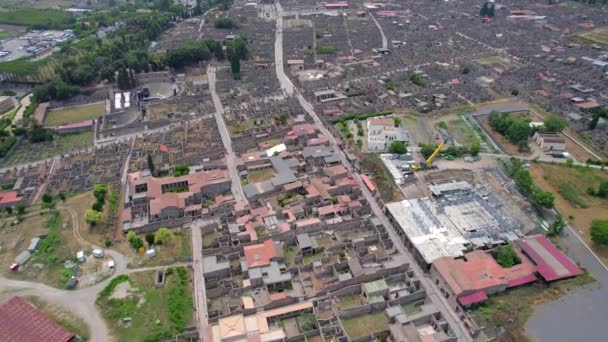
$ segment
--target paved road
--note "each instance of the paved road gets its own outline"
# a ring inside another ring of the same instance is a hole
[[[232,144],[229,132],[223,117],[224,109],[215,87],[216,79],[215,73],[216,69],[210,66],[207,70],[209,88],[215,108],[215,116],[224,147],[226,150],[226,160],[227,166],[232,183],[232,192],[234,195],[237,202],[249,203],[243,192],[241,182],[236,165],[236,157],[232,148]]]
[[[358,174],[353,172],[353,176],[363,193],[374,213],[382,222],[399,251],[407,257],[411,268],[415,271],[426,290],[428,295],[435,304],[442,312],[460,341],[471,341],[469,334],[463,329],[458,318],[443,296],[437,295],[437,291],[431,279],[427,277],[410,255],[375,199],[363,183]],[[344,165],[351,171],[353,170],[344,153],[340,148],[335,138],[323,123],[314,111],[312,106],[302,95],[299,90],[295,89],[295,94],[304,110],[311,116],[323,134],[327,136],[334,149],[339,152],[339,156],[343,165]],[[294,87],[291,81],[284,73],[282,59],[282,46],[275,45],[275,61],[277,73],[277,77],[285,93],[290,94],[294,92]],[[277,2],[277,21],[276,42],[282,41],[282,9]]]
[[[194,289],[194,299],[195,303],[199,336],[200,341],[210,341],[209,335],[209,331],[206,294],[203,270],[202,241],[201,222],[195,221],[191,227],[191,236],[193,256],[193,267]]]

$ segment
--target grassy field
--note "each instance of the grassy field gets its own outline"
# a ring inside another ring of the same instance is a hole
[[[113,335],[117,341],[150,341],[162,340],[180,332],[192,324],[192,291],[189,284],[191,275],[184,267],[166,272],[165,286],[157,289],[154,285],[155,272],[142,272],[130,274],[124,282],[126,284],[109,283],[115,287],[110,287],[100,292],[97,303]],[[130,323],[123,323],[123,318],[131,318]]]
[[[247,178],[249,183],[255,183],[265,181],[270,179],[274,176],[274,172],[272,168],[265,168],[267,169],[253,170],[248,172],[248,174]]]
[[[498,56],[492,56],[488,57],[485,57],[478,59],[478,63],[483,65],[500,64],[505,62],[505,61],[502,57]]]
[[[105,113],[105,102],[98,102],[90,104],[78,106],[66,107],[50,111],[47,115],[45,125],[49,127],[69,124],[91,119],[95,119],[101,116]]]
[[[242,122],[238,123],[232,124],[228,126],[228,129],[231,135],[239,135],[246,131],[248,127],[246,126],[249,126],[245,123]]]
[[[41,282],[53,287],[64,288],[66,283],[62,278],[61,272],[64,268],[64,260],[74,258],[76,253],[82,246],[73,238],[71,224],[63,220],[60,215],[54,213],[43,215],[26,213],[22,222],[12,226],[14,218],[3,220],[1,229],[3,236],[1,243],[0,260],[6,267],[2,267],[2,273],[6,276],[17,279]],[[14,262],[15,257],[28,247],[31,239],[41,234],[48,235],[39,246],[38,250],[25,265],[20,268],[19,272],[10,272],[7,266]]]
[[[602,179],[608,179],[608,173],[601,170],[582,167],[567,167],[563,165],[558,165],[542,163],[533,163],[531,173],[535,183],[543,189],[556,193],[555,206],[562,213],[564,217],[602,259],[608,263],[608,247],[599,247],[591,242],[589,232],[590,223],[594,219],[606,219],[608,214],[608,200],[589,195],[586,190],[591,187],[597,189]]]
[[[35,296],[29,296],[24,298],[47,315],[53,320],[66,329],[78,336],[84,341],[90,340],[90,330],[82,318],[76,316],[72,313],[66,311]]]
[[[608,26],[604,26],[592,30],[576,34],[574,37],[579,39],[585,42],[593,44],[599,44],[605,46],[603,47],[608,47]]]
[[[0,164],[9,165],[18,164],[52,157],[56,155],[78,150],[91,147],[93,146],[93,131],[54,137],[53,141],[33,144],[24,139],[20,140],[8,156],[3,159]]]
[[[343,310],[361,305],[361,297],[358,295],[349,295],[347,296],[342,296],[337,298],[337,304],[340,310]]]
[[[525,328],[526,323],[533,313],[535,306],[551,301],[556,300],[567,293],[572,289],[589,283],[595,281],[587,272],[582,275],[575,278],[563,280],[552,284],[548,287],[543,286],[539,284],[535,284],[518,287],[499,294],[490,296],[485,303],[469,312],[478,325],[482,327],[489,340],[506,341],[531,342],[532,340],[526,335]]]
[[[368,314],[348,319],[341,319],[342,323],[347,334],[352,339],[354,339],[369,335],[373,333],[379,332],[388,328],[389,321],[383,311],[382,311],[371,314]]]
[[[75,22],[75,17],[70,13],[62,10],[50,9],[39,9],[22,7],[20,8],[13,8],[0,11],[0,24],[21,25],[34,28],[55,29],[64,29],[71,28]]]
[[[442,125],[438,124],[438,127],[441,126],[440,128],[447,128],[448,133],[455,141],[461,145],[469,147],[473,142],[478,141],[478,140],[474,132],[462,119],[458,118],[458,119],[445,122],[445,125],[441,124]]]

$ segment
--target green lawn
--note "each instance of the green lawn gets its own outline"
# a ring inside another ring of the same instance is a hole
[[[45,126],[55,126],[73,123],[91,119],[95,119],[105,114],[105,102],[99,102],[97,103],[89,104],[80,106],[66,107],[50,111],[47,115]]]
[[[487,65],[504,63],[505,61],[502,57],[498,56],[491,56],[489,57],[484,57],[479,59],[478,62],[479,63],[483,65]]]
[[[450,136],[456,140],[460,144],[468,147],[474,142],[478,140],[473,131],[461,118],[456,120],[450,121],[447,124],[447,130]]]
[[[382,331],[388,328],[389,322],[383,311],[360,316],[348,319],[341,319],[347,334],[351,339],[356,339],[361,337],[368,336],[373,333]]]
[[[184,268],[174,270],[171,274],[167,276],[164,287],[154,288],[155,271],[134,273],[128,276],[130,291],[128,297],[119,299],[108,296],[99,298],[97,303],[101,310],[103,316],[106,320],[113,336],[119,341],[141,341],[162,340],[179,333],[192,324],[193,313],[192,308],[192,291],[190,287],[190,273]],[[131,322],[127,325],[121,322],[126,317],[131,318]]]

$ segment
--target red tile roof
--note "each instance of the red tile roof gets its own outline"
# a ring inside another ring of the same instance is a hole
[[[6,204],[18,202],[22,200],[22,197],[19,197],[15,191],[11,191],[13,192],[1,193],[0,194],[0,204]]]
[[[247,265],[250,268],[265,266],[269,264],[272,259],[277,257],[277,255],[273,240],[269,239],[260,244],[247,246],[244,247],[244,252]]]
[[[487,294],[483,291],[477,291],[470,294],[461,296],[458,297],[458,300],[461,305],[465,306],[477,303],[480,303],[488,299]]]
[[[58,130],[76,128],[92,126],[93,124],[93,120],[85,120],[79,122],[68,124],[58,126],[50,127]]]
[[[0,305],[0,339],[4,342],[66,342],[73,340],[74,334],[62,327],[32,305],[19,297],[14,297]]]
[[[545,237],[541,235],[535,235],[518,240],[517,243],[523,251],[537,266],[538,273],[547,281],[552,281],[579,275],[582,273],[581,269],[570,259],[565,254],[559,250]]]
[[[368,177],[368,176],[363,174],[362,173],[361,178],[363,182],[366,186],[370,192],[372,192],[376,191],[375,185],[373,183]]]

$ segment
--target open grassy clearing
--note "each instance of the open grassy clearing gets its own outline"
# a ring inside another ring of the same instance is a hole
[[[602,26],[604,27],[599,27],[592,30],[576,34],[574,37],[578,38],[583,41],[592,44],[599,44],[605,46],[603,47],[608,47],[608,26]]]
[[[105,102],[94,103],[85,105],[66,107],[50,111],[47,115],[45,126],[56,126],[80,122],[85,120],[96,119],[99,117],[104,115],[105,111]]]
[[[10,165],[24,163],[36,160],[45,159],[61,154],[82,149],[93,147],[93,132],[89,131],[81,133],[64,135],[63,136],[55,135],[53,140],[49,142],[44,142],[33,144],[25,139],[20,139],[11,152],[0,163],[4,165]]]
[[[272,168],[265,168],[267,169],[263,169],[248,171],[248,173],[247,178],[249,183],[255,183],[265,181],[270,179],[274,176],[274,172]]]
[[[57,306],[49,303],[36,296],[27,296],[25,299],[47,315],[53,320],[55,321],[64,328],[72,332],[84,341],[90,340],[90,330],[82,318],[76,316],[72,313],[68,312]]]
[[[117,341],[150,341],[162,340],[179,333],[192,324],[192,291],[190,287],[191,272],[184,268],[167,269],[164,287],[156,288],[154,284],[156,272],[141,272],[115,278],[99,295],[97,302],[103,316],[107,322],[112,334]]]
[[[548,302],[556,300],[573,289],[595,281],[587,272],[577,277],[559,281],[547,286],[542,285],[539,283],[518,287],[499,294],[490,296],[488,300],[478,307],[469,311],[469,312],[478,325],[483,329],[489,340],[527,342],[532,341],[526,334],[525,329],[526,323],[534,312],[536,306]]]
[[[389,321],[383,311],[364,315],[347,319],[341,319],[342,323],[347,334],[352,339],[354,339],[370,335],[370,334],[382,331],[388,328]]]
[[[600,247],[591,242],[589,230],[592,219],[608,219],[608,200],[589,195],[586,191],[590,187],[597,189],[602,179],[608,179],[608,173],[602,170],[583,167],[568,167],[564,165],[541,163],[532,163],[531,173],[536,184],[545,190],[551,191],[556,194],[555,203],[556,207],[584,240],[604,261],[608,263],[608,247]]]
[[[452,119],[454,120],[439,121],[436,125],[436,127],[446,129],[451,138],[455,140],[459,144],[463,146],[470,146],[474,142],[478,141],[478,140],[473,130],[464,122],[462,118]]]
[[[337,298],[337,304],[340,310],[344,310],[361,305],[361,297],[358,295],[349,295],[347,296],[342,296]]]
[[[483,65],[500,64],[505,62],[505,61],[502,57],[498,56],[492,56],[488,57],[485,57],[478,59],[478,63]]]
[[[65,288],[66,275],[63,274],[65,260],[75,260],[76,253],[82,247],[73,236],[71,222],[63,220],[58,212],[43,214],[24,215],[24,220],[18,224],[12,225],[14,219],[4,220],[2,226],[3,237],[1,243],[0,259],[2,263],[2,272],[5,276],[16,279],[40,282],[54,287]],[[39,245],[37,252],[33,254],[26,264],[20,267],[18,272],[12,272],[8,269],[17,256],[29,246],[31,239],[41,234],[48,235]]]

